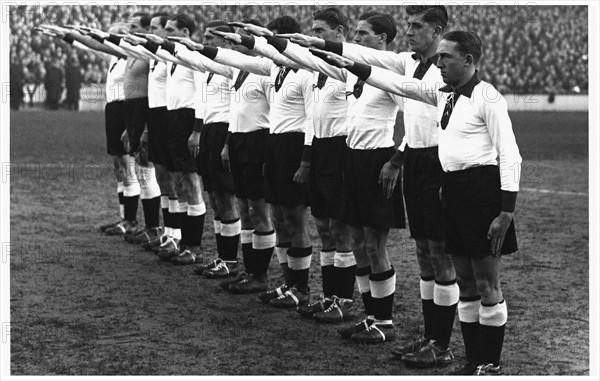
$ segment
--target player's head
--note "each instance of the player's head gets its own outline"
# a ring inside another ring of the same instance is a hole
[[[192,18],[186,14],[181,13],[172,16],[167,20],[165,28],[165,32],[166,36],[190,37],[194,32],[196,28],[196,24]]]
[[[434,51],[442,37],[448,22],[448,15],[446,7],[437,5],[436,6],[420,5],[410,5],[405,9],[408,15],[406,35],[410,46],[412,50],[418,53],[427,53],[433,50]]]
[[[253,56],[257,55],[255,51],[250,49],[249,49],[243,45],[241,45],[233,44],[231,48],[241,53]],[[264,26],[261,22],[255,19],[245,19],[241,21],[246,24],[250,24],[262,27]],[[235,32],[241,35],[249,35],[251,34],[242,28],[237,28]]]
[[[269,22],[266,27],[268,29],[274,33],[278,34],[295,33],[301,33],[301,26],[298,21],[293,18],[289,16],[281,16]]]
[[[204,31],[203,40],[203,44],[207,46],[216,47],[230,47],[231,43],[229,40],[227,40],[220,36],[215,35],[211,33],[212,30],[230,33],[234,33],[235,29],[231,26],[227,25],[227,23],[221,20],[216,20],[208,23]]]
[[[152,18],[150,14],[146,12],[135,12],[128,18],[128,22],[130,26],[130,33],[141,32],[146,32],[149,30],[151,19]]]
[[[437,66],[440,70],[444,82],[451,85],[456,85],[466,78],[472,76],[482,54],[482,44],[481,40],[475,33],[466,31],[453,31],[445,34],[437,49],[438,59]]]
[[[372,10],[366,12],[359,17],[359,22],[355,31],[354,43],[365,46],[377,49],[385,49],[389,43],[393,41],[396,35],[396,27],[394,19],[391,15],[376,10]]]
[[[345,41],[345,37],[348,31],[348,26],[349,20],[345,13],[336,7],[330,7],[317,10],[313,15],[312,34],[314,36],[323,39],[341,41]]]
[[[150,26],[150,31],[154,34],[160,37],[165,37],[165,28],[167,21],[169,17],[167,13],[161,12],[153,14],[151,19]]]

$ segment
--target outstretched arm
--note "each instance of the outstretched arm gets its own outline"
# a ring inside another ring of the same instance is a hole
[[[444,84],[427,82],[406,76],[402,76],[388,70],[363,64],[357,63],[349,59],[333,53],[320,50],[314,50],[319,54],[323,55],[334,65],[338,67],[345,68],[370,85],[378,88],[387,92],[436,106],[439,98],[439,88]]]

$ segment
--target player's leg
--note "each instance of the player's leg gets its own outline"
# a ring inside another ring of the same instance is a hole
[[[349,227],[339,219],[333,218],[330,221],[330,228],[336,247],[336,252],[334,256],[335,295],[342,299],[346,299],[349,309],[352,302],[355,285],[355,275],[357,264],[352,247],[352,239]]]
[[[119,165],[118,158],[114,156],[111,157],[113,165],[115,177],[117,181],[117,193],[119,209],[119,220],[102,225],[98,228],[103,232],[121,222],[124,218],[124,200],[123,196],[124,186],[123,180],[124,176],[124,171],[122,171]]]
[[[242,258],[244,266],[244,272],[238,271],[237,276],[225,280],[219,283],[219,286],[226,291],[230,291],[230,287],[253,274],[255,265],[254,258],[252,251],[252,239],[254,228],[250,217],[248,200],[237,197],[236,200],[237,208],[241,225],[240,241],[242,254]]]
[[[251,249],[249,254],[251,267],[251,275],[241,282],[230,287],[230,290],[235,293],[242,293],[261,292],[267,290],[267,272],[276,243],[276,236],[270,216],[270,212],[268,204],[262,199],[247,199],[248,210],[251,223],[254,228],[251,240]]]
[[[479,365],[485,369],[478,370],[484,374],[500,374],[500,361],[504,338],[507,319],[507,306],[502,293],[500,281],[501,263],[501,256],[488,256],[481,258],[472,258],[473,275],[475,279],[478,291],[481,296],[481,305],[479,309],[479,315],[480,333],[479,331],[480,357]]]
[[[123,190],[124,214],[124,220],[119,224],[106,230],[105,232],[110,235],[119,235],[134,234],[138,232],[137,216],[137,212],[139,197],[141,189],[136,174],[136,165],[133,157],[127,154],[118,157],[119,165],[124,174],[123,181],[124,186]]]
[[[458,313],[461,329],[467,362],[459,369],[455,370],[452,374],[461,375],[472,375],[481,361],[480,358],[481,353],[480,342],[480,319],[479,315],[481,304],[481,297],[474,277],[471,258],[464,255],[453,255],[451,256],[456,273],[457,281],[460,291],[458,307]]]
[[[235,198],[233,192],[217,190],[213,190],[212,197],[215,203],[216,212],[220,217],[221,250],[219,253],[219,263],[212,267],[204,271],[203,275],[209,278],[221,278],[238,275],[238,267],[237,252],[242,228]],[[223,189],[218,181],[212,181],[211,186],[215,189]],[[214,172],[210,176],[214,180],[222,175]]]
[[[336,251],[336,244],[330,228],[330,218],[324,218],[314,217],[318,234],[320,238],[322,248],[320,254],[320,261],[322,280],[323,294],[326,299],[331,300],[335,292],[334,265],[334,258]]]
[[[203,199],[201,181],[197,173],[193,172],[189,172],[183,176],[182,181],[187,203],[187,207],[180,216],[182,223],[182,240],[185,244],[185,249],[177,256],[172,258],[173,264],[186,265],[197,263],[202,261],[202,237],[204,226],[206,207]]]

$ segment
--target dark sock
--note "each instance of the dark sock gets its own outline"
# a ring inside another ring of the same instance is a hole
[[[480,345],[483,349],[482,354],[483,363],[491,363],[495,366],[499,365],[503,345],[505,330],[505,325],[498,327],[488,326],[480,324]]]
[[[163,225],[166,229],[167,227],[172,228],[171,224],[170,215],[168,208],[162,208],[163,221]]]
[[[125,202],[124,193],[122,192],[118,192],[118,198],[120,207],[123,206],[123,210],[124,210],[124,206]]]
[[[138,196],[124,197],[124,212],[125,220],[130,221],[136,221],[137,217],[137,210],[138,206],[139,194]]]
[[[325,265],[321,264],[322,283],[323,293],[325,297],[332,297],[335,293],[335,288],[336,282],[334,270],[334,264],[329,265]],[[321,251],[321,255],[326,254],[324,255],[329,255],[333,256],[336,249],[326,250],[325,249]]]
[[[393,290],[391,294],[380,297],[372,297],[373,302],[374,315],[376,320],[391,320],[392,316],[394,296]],[[395,272],[394,267],[381,273],[371,273],[369,277],[371,285],[371,294],[378,294],[374,289],[384,282],[390,282],[394,278]]]
[[[446,349],[449,345],[458,303],[448,306],[435,304],[434,300],[435,339],[438,344]],[[456,287],[456,291],[451,289],[450,294],[458,298],[458,288],[456,285],[456,280],[446,282],[436,281],[436,286],[451,286]]]
[[[434,339],[435,322],[433,294],[433,288],[431,288],[431,299],[423,299],[423,295],[421,295],[422,309],[423,318],[424,322],[424,337],[428,339]],[[434,283],[428,283],[434,281],[435,277],[425,277],[421,276],[421,285],[424,282],[430,286]]]
[[[290,275],[291,285],[295,285],[298,290],[308,290],[308,284],[310,264],[309,267],[301,269],[294,269],[290,268]],[[301,260],[305,259],[312,255],[312,246],[303,248],[293,247],[288,248],[288,261]]]
[[[252,252],[255,259],[254,266],[255,275],[264,274],[266,275],[272,258],[273,257],[274,247],[267,247],[269,248],[257,249],[252,248]],[[274,242],[275,231],[273,230],[265,232],[262,232],[255,230],[253,234],[253,241],[256,240],[256,244],[260,247],[264,247],[265,245],[263,241],[268,239],[269,236],[271,236],[269,242]]]
[[[201,246],[202,240],[202,235],[204,226],[205,214],[197,216],[193,216],[187,215],[184,218],[186,222],[186,237],[184,240],[187,246],[192,247],[197,247]],[[183,240],[183,234],[182,237]]]
[[[334,294],[341,298],[349,299],[353,299],[355,284],[356,280],[355,275],[357,265],[346,267],[334,267],[335,278]]]
[[[479,322],[468,323],[466,322],[461,322],[461,331],[463,339],[467,361],[474,364],[478,364],[481,362],[480,357],[481,353],[479,347],[480,326]]]
[[[150,199],[142,199],[142,203],[146,228],[154,228],[160,226],[160,221],[159,217],[160,211],[160,196]]]
[[[241,244],[242,254],[245,271],[246,273],[253,274],[255,273],[256,264],[257,260],[256,256],[252,248],[252,242],[246,243]]]
[[[227,236],[223,235],[223,231],[227,228],[224,226],[239,223],[239,218],[229,221],[223,220],[221,222],[222,229],[221,234],[222,250],[220,258],[227,261],[237,261],[237,254],[240,238],[240,233],[232,236]]]
[[[373,299],[371,293],[371,291],[363,292],[363,290],[359,290],[361,291],[361,296],[365,310],[365,315],[374,315],[373,303]],[[360,268],[357,267],[355,275],[357,277],[367,276],[371,274],[371,267],[370,266],[366,267]]]

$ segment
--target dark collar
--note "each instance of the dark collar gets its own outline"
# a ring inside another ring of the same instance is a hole
[[[435,54],[434,55],[430,57],[425,61],[431,63],[434,65],[436,65],[438,56],[439,55]],[[417,61],[422,62],[419,54],[418,53],[414,53],[411,55],[412,59],[413,59]]]
[[[477,69],[470,81],[463,86],[457,89],[453,89],[451,85],[446,85],[438,90],[444,92],[455,92],[470,98],[473,90],[475,86],[481,82],[478,76],[478,72]]]

